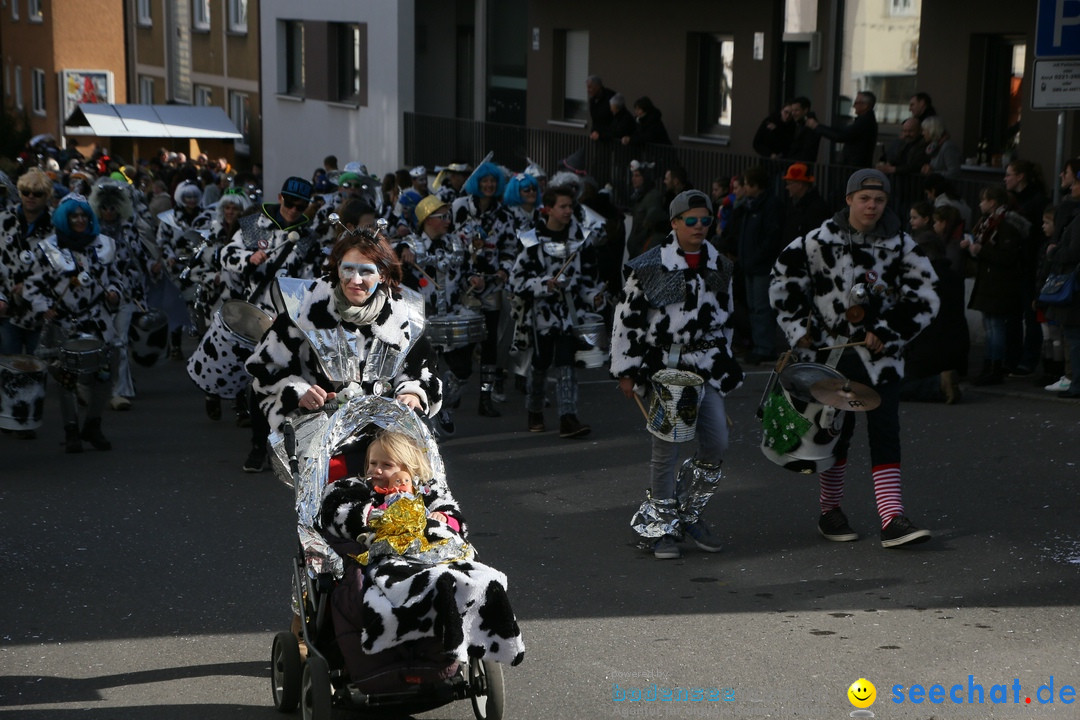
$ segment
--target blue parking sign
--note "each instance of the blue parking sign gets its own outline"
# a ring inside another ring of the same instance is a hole
[[[1039,0],[1038,5],[1035,50],[1035,57],[1063,57],[1080,56],[1080,0]]]

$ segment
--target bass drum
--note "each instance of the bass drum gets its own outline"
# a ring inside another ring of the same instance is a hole
[[[128,336],[132,360],[141,366],[152,367],[165,355],[168,343],[168,319],[164,312],[155,308],[144,311],[134,313],[129,327]]]
[[[28,355],[0,355],[0,428],[19,431],[32,430],[41,427],[46,394],[47,366],[41,359]]]
[[[766,458],[785,469],[805,474],[818,473],[832,466],[834,461],[833,450],[839,438],[844,418],[844,411],[820,403],[813,396],[811,390],[813,384],[823,379],[844,378],[842,374],[830,366],[814,363],[793,363],[781,370],[776,386],[763,405],[763,429],[761,449]]]

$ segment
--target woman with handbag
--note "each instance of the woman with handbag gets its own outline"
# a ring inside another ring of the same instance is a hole
[[[1048,321],[1058,323],[1062,328],[1062,332],[1068,348],[1072,377],[1071,386],[1058,393],[1058,397],[1080,399],[1080,383],[1077,372],[1080,367],[1080,291],[1076,288],[1080,271],[1080,214],[1076,214],[1062,233],[1057,244],[1052,243],[1047,246],[1045,258],[1048,271],[1047,278],[1037,302],[1043,309]],[[1063,287],[1056,292],[1057,297],[1051,298],[1047,285],[1059,284]],[[1073,289],[1071,293],[1063,289],[1071,283]]]

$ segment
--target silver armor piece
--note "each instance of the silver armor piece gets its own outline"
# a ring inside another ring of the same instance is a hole
[[[700,518],[701,513],[717,489],[722,475],[720,464],[711,464],[700,461],[695,458],[689,458],[683,464],[676,479],[676,494],[679,516],[685,527],[696,523]]]
[[[666,535],[681,539],[683,526],[678,509],[678,501],[674,498],[661,499],[652,497],[651,492],[647,492],[647,497],[634,515],[631,521],[631,528],[640,538],[640,547],[651,549],[656,540]]]

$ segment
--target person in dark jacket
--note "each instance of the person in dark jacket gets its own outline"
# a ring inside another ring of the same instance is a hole
[[[817,162],[818,153],[821,137],[808,126],[808,121],[816,118],[812,112],[810,99],[804,96],[800,96],[793,99],[789,104],[793,125],[792,137],[790,139],[786,157],[794,161],[799,161],[811,164]]]
[[[820,226],[822,222],[832,215],[831,210],[814,185],[815,178],[810,174],[807,165],[803,163],[793,163],[787,170],[782,179],[787,189],[788,197],[785,207],[781,236],[784,247],[793,240]]]
[[[612,115],[612,121],[608,131],[601,139],[617,140],[633,134],[636,128],[636,119],[625,106],[625,98],[620,93],[616,93],[611,97],[610,104]]]
[[[837,162],[843,165],[866,168],[873,166],[878,130],[874,107],[877,99],[871,91],[858,92],[853,103],[856,115],[850,123],[843,127],[837,128],[818,123],[816,119],[807,119],[807,126],[819,134],[835,142],[844,143]]]
[[[622,138],[622,144],[627,145],[655,144],[664,145],[672,145],[671,140],[662,121],[662,113],[652,102],[648,96],[642,96],[635,101],[633,108],[634,114],[637,120],[637,126],[632,134]]]
[[[791,105],[787,104],[779,110],[763,119],[756,132],[753,141],[753,147],[756,153],[766,158],[778,158],[788,156],[789,147],[795,130],[795,124],[792,118]]]
[[[599,76],[593,75],[586,78],[586,86],[591,127],[589,137],[593,140],[599,140],[610,132],[613,114],[610,104],[611,98],[617,93],[613,90],[605,87],[602,80]]]

